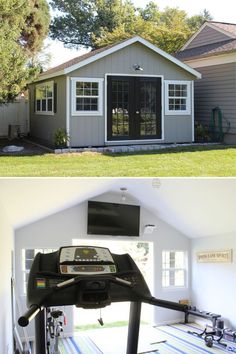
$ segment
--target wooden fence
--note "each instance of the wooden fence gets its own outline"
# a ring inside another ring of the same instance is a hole
[[[21,99],[13,103],[1,104],[0,107],[0,137],[7,137],[11,132],[11,137],[18,132],[23,135],[27,135],[29,131],[29,116],[28,101],[24,99]]]

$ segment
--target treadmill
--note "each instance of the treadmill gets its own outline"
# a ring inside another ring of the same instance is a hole
[[[25,314],[20,317],[18,321],[20,326],[27,326],[32,319],[35,318],[35,340],[36,354],[47,354],[46,319],[47,309],[51,307],[73,305],[86,309],[91,309],[102,308],[109,305],[114,302],[130,302],[130,309],[128,329],[127,347],[126,354],[133,354],[137,353],[139,334],[141,307],[142,303],[146,303],[157,306],[186,313],[188,310],[188,306],[174,302],[158,299],[152,296],[143,276],[136,264],[129,254],[124,254],[120,255],[111,253],[108,248],[93,246],[69,246],[67,247],[61,247],[58,251],[46,254],[38,253],[35,257],[29,275],[27,291],[27,305],[28,309]]]

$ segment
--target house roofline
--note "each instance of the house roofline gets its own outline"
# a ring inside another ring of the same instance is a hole
[[[153,51],[185,70],[197,78],[201,78],[201,74],[184,63],[170,55],[141,37],[135,36],[109,48],[86,59],[82,60],[82,61],[62,70],[49,74],[41,75],[35,82],[41,81],[58,76],[62,75],[66,75],[73,71],[74,71],[93,62],[113,53],[128,46],[137,42],[142,44]]]
[[[185,61],[187,64],[192,66],[195,68],[199,68],[207,66],[219,65],[232,63],[236,63],[236,52],[230,52],[232,53],[226,52],[228,53],[221,53],[218,55],[213,55],[202,57],[190,58],[186,58]]]
[[[229,32],[224,30],[224,29],[218,27],[213,24],[216,23],[220,23],[222,24],[223,22],[210,21],[206,21],[199,29],[196,33],[193,34],[180,50],[181,51],[185,50],[188,46],[197,36],[204,28],[208,26],[209,27],[215,30],[216,30],[221,33],[228,36],[230,38],[236,38],[236,36]],[[223,23],[226,24],[228,23]]]

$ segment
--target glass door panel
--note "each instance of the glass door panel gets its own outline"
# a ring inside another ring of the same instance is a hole
[[[131,140],[156,139],[161,138],[161,78],[126,76],[108,76],[107,87],[107,134],[108,140]]]
[[[129,81],[121,81],[117,80],[112,82],[112,137],[129,137],[129,106],[128,108],[129,100]]]

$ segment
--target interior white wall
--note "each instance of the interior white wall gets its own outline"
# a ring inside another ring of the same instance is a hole
[[[236,308],[235,304],[236,284],[235,280],[236,268],[236,235],[231,233],[212,237],[202,238],[192,240],[192,293],[191,295],[193,304],[197,306],[200,310],[204,310],[220,314],[225,321],[225,325],[232,328],[236,329]],[[232,263],[197,263],[196,258],[196,252],[202,251],[223,250],[226,249],[233,249],[233,259]]]
[[[0,292],[0,302],[1,306],[0,315],[0,353],[13,354],[13,332],[12,323],[11,290],[11,280],[12,266],[11,262],[12,258],[13,242],[13,230],[10,224],[6,214],[4,210],[0,204],[0,246],[0,267],[1,271]]]
[[[21,248],[57,248],[64,245],[71,245],[73,239],[92,238],[87,235],[87,201],[76,206],[65,210],[18,229],[15,234],[16,275],[19,290],[22,289],[21,285],[23,282],[21,268]],[[159,298],[173,301],[177,301],[182,298],[189,298],[190,294],[189,287],[185,289],[172,291],[164,291],[161,286],[161,252],[165,249],[175,249],[187,251],[189,254],[190,248],[189,239],[172,227],[155,216],[148,210],[141,207],[141,217],[140,224],[141,236],[138,238],[116,237],[115,239],[126,240],[139,240],[154,241],[154,296]],[[154,317],[155,323],[159,323],[175,321],[179,319],[183,319],[183,314],[169,310],[156,308]],[[97,200],[115,202],[120,202],[120,194],[108,193],[95,198]],[[155,224],[158,228],[151,234],[143,234],[145,224]],[[133,199],[128,198],[125,203],[139,203]],[[22,301],[25,302],[25,296],[22,295]],[[102,239],[101,235],[93,238]]]

